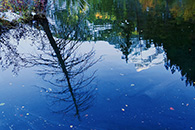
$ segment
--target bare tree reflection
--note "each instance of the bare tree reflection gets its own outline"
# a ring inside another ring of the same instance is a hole
[[[83,55],[77,55],[76,52],[81,44],[79,42],[77,38],[73,36],[69,39],[63,40],[54,40],[50,29],[49,28],[49,24],[47,20],[44,16],[35,16],[35,20],[37,20],[42,26],[49,40],[51,45],[60,67],[63,73],[62,77],[57,79],[55,83],[48,81],[51,83],[56,86],[61,86],[62,84],[66,84],[67,85],[62,88],[65,88],[61,91],[52,92],[50,93],[54,95],[53,97],[57,100],[55,101],[65,101],[70,102],[71,97],[73,102],[68,105],[68,106],[58,112],[62,112],[66,113],[71,110],[75,107],[76,111],[76,116],[77,114],[80,118],[79,111],[83,111],[90,107],[91,101],[93,101],[94,97],[95,96],[91,95],[94,91],[94,89],[90,88],[90,89],[86,87],[92,82],[94,78],[94,74],[93,74],[89,77],[86,78],[84,74],[85,71],[97,62],[97,60],[91,60],[94,55],[95,54],[93,50]],[[45,70],[40,73],[45,76],[52,73],[52,76],[58,74],[59,71],[55,71],[54,73],[47,69],[43,69]],[[50,64],[55,66],[52,66],[55,68],[56,61]],[[73,34],[73,30],[72,32],[68,32],[68,35],[69,35]],[[43,61],[48,61],[48,59],[46,59],[42,58]],[[67,94],[68,90],[70,92],[68,96]],[[69,38],[69,36],[64,36],[64,37]],[[56,95],[60,95],[60,98],[57,96]],[[75,32],[77,28],[74,28]],[[46,66],[50,66],[49,64]]]
[[[13,72],[17,73],[18,70],[22,67],[27,66],[26,61],[24,57],[22,57],[22,54],[19,54],[17,49],[19,42],[19,40],[23,35],[25,31],[24,28],[20,27],[13,31],[14,30],[9,30],[8,28],[5,27],[1,28],[0,43],[0,60],[1,58],[0,64],[4,70],[11,66],[13,67]],[[15,33],[16,32],[18,33]]]
[[[19,27],[6,33],[2,33],[0,42],[1,46],[1,54],[3,55],[1,60],[1,64],[5,69],[11,66],[14,66],[14,71],[16,72],[22,67],[41,66],[41,69],[37,71],[39,75],[43,76],[43,79],[53,85],[52,91],[48,91],[48,96],[52,102],[55,106],[54,110],[55,112],[66,113],[75,109],[75,113],[80,119],[80,112],[82,112],[89,108],[95,98],[95,88],[89,84],[94,80],[95,72],[88,76],[85,72],[98,61],[93,58],[95,54],[93,49],[83,54],[79,53],[80,48],[82,43],[72,35],[74,31],[65,34],[67,39],[54,38],[49,27],[49,23],[45,17],[42,18],[34,19],[35,20],[42,25],[44,31],[39,31],[33,27],[26,25]],[[37,48],[37,52],[33,53],[21,53],[18,51],[18,47],[20,44],[20,39],[31,38],[32,42],[32,46]],[[49,88],[45,87],[41,88],[46,90]],[[69,37],[70,33],[73,37]],[[14,38],[15,42],[11,39]]]

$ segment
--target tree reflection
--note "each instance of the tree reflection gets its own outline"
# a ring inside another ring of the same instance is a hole
[[[25,33],[27,30],[21,26],[20,26],[14,30],[9,30],[8,28],[4,27],[1,32],[0,39],[0,60],[1,58],[0,65],[1,65],[3,69],[7,69],[8,67],[12,67],[13,69],[12,71],[15,73],[17,73],[21,67],[27,67],[27,61],[25,57],[23,57],[23,55],[18,52],[18,48],[17,48],[19,44],[19,40],[26,35],[29,35]]]
[[[76,109],[76,116],[77,114],[79,118],[80,117],[79,112],[80,112],[84,111],[90,107],[91,103],[94,99],[95,97],[94,88],[87,86],[93,81],[94,77],[94,74],[88,77],[87,78],[84,74],[85,71],[97,62],[97,60],[94,60],[90,59],[94,56],[94,52],[92,49],[90,52],[86,53],[83,55],[77,55],[76,52],[80,45],[80,44],[77,40],[77,38],[68,40],[60,40],[57,42],[52,38],[51,33],[47,25],[47,21],[41,21],[41,23],[49,39],[51,46],[55,53],[59,63],[60,68],[63,72],[63,74],[60,74],[58,70],[54,71],[52,71],[48,68],[47,70],[46,68],[42,71],[39,74],[44,76],[45,77],[52,75],[52,77],[57,77],[59,78],[54,81],[56,82],[47,81],[50,82],[50,83],[63,89],[59,91],[56,91],[48,92],[53,95],[51,96],[56,99],[54,102],[66,102],[67,107],[57,112],[61,112],[66,113],[74,108]],[[58,62],[54,61],[49,64],[46,64],[46,67],[50,67],[51,66],[55,68],[57,67],[54,66]],[[41,60],[46,61],[48,61],[48,57],[47,59],[42,58]],[[60,77],[57,75],[63,75],[62,77],[60,76]],[[40,59],[38,59],[38,63],[39,63]],[[71,104],[71,98],[73,102]],[[37,61],[35,58],[34,61]]]
[[[162,46],[166,54],[165,67],[170,69],[173,74],[177,70],[181,72],[182,80],[186,80],[186,85],[195,85],[194,66],[194,62],[195,52],[194,54],[195,29],[194,22],[195,24],[194,15],[194,2],[191,0],[182,1],[180,0],[163,1],[147,0],[141,0],[129,1],[125,0],[121,1],[109,1],[108,3],[100,0],[96,2],[91,2],[93,9],[90,10],[90,15],[88,19],[96,24],[102,25],[102,23],[110,24],[113,28],[98,31],[102,33],[95,39],[106,40],[111,44],[114,44],[116,48],[120,49],[124,56],[122,57],[128,62],[129,56],[132,52],[133,46],[130,42],[131,40],[136,38],[138,40],[136,41],[140,46],[140,51],[149,49],[151,45],[155,45],[157,52]],[[127,27],[126,21],[128,21],[129,19],[136,28],[136,30]],[[121,27],[121,21],[126,27]],[[99,17],[96,17],[97,13]],[[145,43],[140,44],[143,41]]]
[[[121,30],[122,28],[121,36],[124,37],[124,42],[120,43],[120,47],[123,54],[125,57],[127,63],[128,61],[128,55],[131,53],[132,49],[130,48],[132,44],[133,43],[129,40],[131,40],[131,36],[134,29],[134,27],[132,21],[128,20],[124,20],[126,21],[122,21],[120,25]]]
[[[166,18],[165,19],[164,14],[166,14],[166,7],[162,8],[160,9],[154,6],[151,10],[147,11],[147,15],[146,15],[142,18],[146,21],[140,25],[143,30],[142,34],[143,38],[144,39],[149,41],[149,44],[154,43],[157,47],[163,45],[163,47],[166,53],[165,66],[166,69],[170,69],[170,70],[173,74],[177,69],[180,73],[181,71],[182,78],[180,79],[185,80],[187,86],[188,85],[195,85],[194,80],[195,82],[194,60],[195,56],[194,49],[195,41],[194,36],[194,32],[195,28],[193,20],[187,21],[185,20],[187,19],[181,19],[179,15],[179,17],[175,17],[175,14],[174,14],[172,9],[168,10],[170,11],[170,17]],[[174,4],[174,0],[171,4],[169,1],[168,5]],[[186,16],[181,16],[184,17]]]
[[[75,115],[80,119],[80,112],[82,112],[89,108],[95,98],[95,88],[89,84],[94,80],[95,72],[90,75],[85,72],[99,60],[93,58],[95,54],[93,49],[83,54],[79,53],[79,49],[82,43],[73,35],[77,28],[72,32],[64,33],[64,35],[67,39],[58,38],[54,38],[49,27],[49,24],[46,17],[37,15],[33,18],[38,24],[34,23],[38,29],[39,24],[43,27],[44,32],[28,25],[21,25],[14,29],[7,32],[1,34],[1,39],[0,43],[1,47],[1,64],[3,68],[7,68],[13,66],[14,72],[17,72],[20,68],[25,67],[40,66],[41,68],[38,72],[39,75],[43,76],[43,79],[53,85],[52,91],[48,91],[48,97],[52,97],[49,100],[58,105],[54,105],[53,109],[55,112],[66,113],[75,109]],[[32,42],[31,46],[36,49],[36,53],[30,53],[22,52],[18,49],[20,45],[20,40],[25,39],[31,38]],[[47,90],[49,88],[45,87],[41,89]],[[70,38],[67,36],[71,34],[73,36]],[[61,32],[64,30],[60,30]]]

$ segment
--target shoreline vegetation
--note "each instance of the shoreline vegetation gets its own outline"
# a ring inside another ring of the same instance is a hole
[[[11,29],[15,27],[21,23],[27,23],[31,22],[34,18],[35,15],[45,16],[46,12],[46,10],[47,0],[31,0],[1,0],[0,3],[0,31],[2,31],[4,29]]]
[[[2,25],[10,27],[14,23],[18,23],[23,22],[25,23],[30,20],[34,14],[41,15],[43,14],[46,15],[46,10],[48,10],[47,4],[49,0],[0,0],[0,23],[1,27]],[[177,2],[179,1],[167,2],[168,1],[155,2],[154,0],[150,0],[142,1],[144,0],[139,0],[136,4],[137,8],[140,8],[142,12],[150,12],[152,13],[155,8],[159,7],[165,11],[166,14],[166,11],[168,15],[170,18],[170,16],[177,20],[178,24],[179,22],[180,24],[181,20],[188,21],[194,23],[195,19],[194,18],[195,14],[194,13],[194,3],[191,2],[191,0],[184,1],[183,3]],[[10,23],[10,21],[7,23],[3,16],[5,12],[9,12],[21,16],[21,18]],[[99,20],[103,19],[103,14],[97,12],[96,11],[95,16],[90,16],[89,20],[90,22],[90,19],[95,17]],[[89,4],[89,5],[93,6],[93,2],[91,0],[87,0],[89,1],[84,1],[88,3],[88,4],[84,5],[82,6],[86,6]],[[105,18],[108,19],[108,17],[106,14]],[[57,1],[52,1],[54,2],[53,4],[57,2],[58,3]],[[182,8],[177,7],[180,5]],[[83,9],[87,8],[88,7],[83,7]],[[151,15],[156,15],[155,13]],[[61,2],[64,0],[60,0]],[[61,5],[60,3],[59,1],[59,5]],[[113,13],[110,14],[114,15]],[[103,9],[103,4],[102,7]],[[108,13],[110,12],[105,12]]]

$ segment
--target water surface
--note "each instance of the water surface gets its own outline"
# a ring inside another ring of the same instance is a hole
[[[67,129],[82,130],[169,130],[186,130],[195,129],[195,74],[195,55],[194,50],[195,45],[194,2],[190,0],[157,1],[149,0],[145,1],[141,0],[120,0],[96,1],[94,0],[69,2],[61,0],[59,2],[47,1],[46,18],[49,22],[34,21],[30,23],[21,24],[15,28],[7,29],[1,29],[0,46],[1,44],[0,61],[1,66],[0,83],[0,129],[5,130],[38,129],[55,130]]]

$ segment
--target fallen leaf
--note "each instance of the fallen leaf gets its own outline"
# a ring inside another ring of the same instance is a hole
[[[0,103],[0,106],[4,106],[6,104],[4,103]]]
[[[122,76],[124,76],[124,74],[122,73],[119,74]]]
[[[135,86],[135,84],[131,84],[131,86]]]

